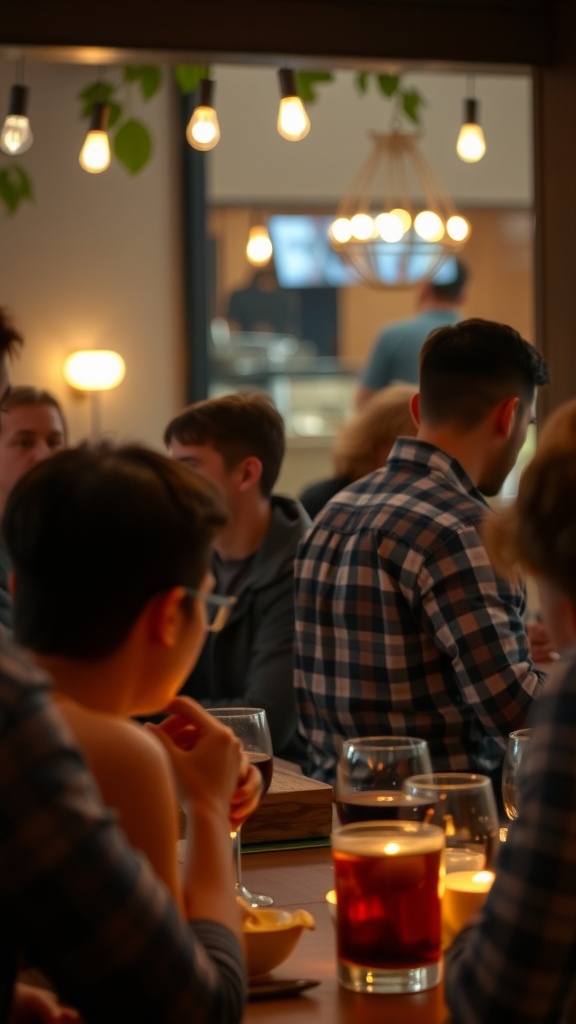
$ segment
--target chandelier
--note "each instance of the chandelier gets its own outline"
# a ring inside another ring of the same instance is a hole
[[[421,152],[416,134],[394,129],[387,133],[371,133],[372,151],[359,170],[342,200],[329,230],[330,245],[357,273],[360,278],[374,286],[395,288],[410,287],[433,275],[450,256],[461,251],[470,234],[470,224],[457,211],[442,185]]]

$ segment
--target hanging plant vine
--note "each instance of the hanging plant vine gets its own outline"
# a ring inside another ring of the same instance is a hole
[[[130,112],[130,96],[125,96],[130,86],[136,86],[142,101],[147,102],[159,92],[163,82],[162,69],[153,65],[130,65],[120,68],[120,80],[116,83],[99,80],[88,85],[77,94],[81,105],[81,118],[89,122],[96,103],[106,103],[109,107],[108,127],[113,155],[129,174],[134,176],[147,166],[153,154],[153,140],[151,131],[143,121],[132,116]],[[366,94],[372,81],[385,98],[394,100],[398,112],[418,126],[424,99],[416,89],[403,87],[400,76],[360,71],[355,77],[355,84],[360,94]],[[0,201],[11,215],[26,201],[32,201],[34,197],[32,181],[26,171],[18,164],[0,169]],[[182,95],[190,95],[196,91],[202,78],[210,77],[211,68],[208,64],[188,65],[176,65],[173,71],[174,79]],[[326,71],[296,71],[296,79],[301,100],[309,104],[317,101],[317,86],[335,81],[333,73]]]

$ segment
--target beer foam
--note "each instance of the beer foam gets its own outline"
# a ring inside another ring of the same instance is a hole
[[[443,849],[445,844],[444,831],[437,826],[425,824],[418,827],[408,827],[402,830],[392,823],[389,828],[382,822],[373,823],[369,822],[345,826],[332,833],[332,847],[335,851],[351,855],[370,857],[421,855]]]

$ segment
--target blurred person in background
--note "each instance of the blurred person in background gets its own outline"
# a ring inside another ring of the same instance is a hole
[[[397,381],[403,381],[418,384],[418,362],[421,349],[428,335],[439,327],[456,323],[462,319],[462,309],[467,299],[466,287],[469,275],[468,267],[459,258],[451,257],[427,280],[418,289],[416,301],[416,314],[408,319],[389,324],[382,329],[375,340],[367,363],[361,374],[356,399],[357,409],[361,407],[377,390]]]
[[[49,392],[30,386],[13,386],[0,406],[0,520],[3,515],[7,499],[16,482],[31,468],[39,462],[49,458],[67,445],[67,426],[60,404]],[[12,629],[12,600],[8,586],[10,563],[4,544],[0,540],[0,623],[7,629]]]
[[[299,496],[300,501],[312,519],[333,496],[353,482],[385,464],[394,443],[399,436],[415,436],[417,428],[410,409],[410,402],[417,389],[412,385],[399,383],[383,389],[372,396],[354,416],[341,428],[332,453],[332,457],[335,473],[333,477],[308,485]]]

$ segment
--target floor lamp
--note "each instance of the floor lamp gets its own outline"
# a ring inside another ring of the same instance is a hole
[[[124,378],[126,369],[124,360],[120,354],[111,350],[92,349],[94,350],[79,350],[69,354],[64,363],[64,377],[68,384],[76,390],[88,395],[90,399],[90,434],[93,441],[97,440],[101,433],[101,392],[116,388]]]

